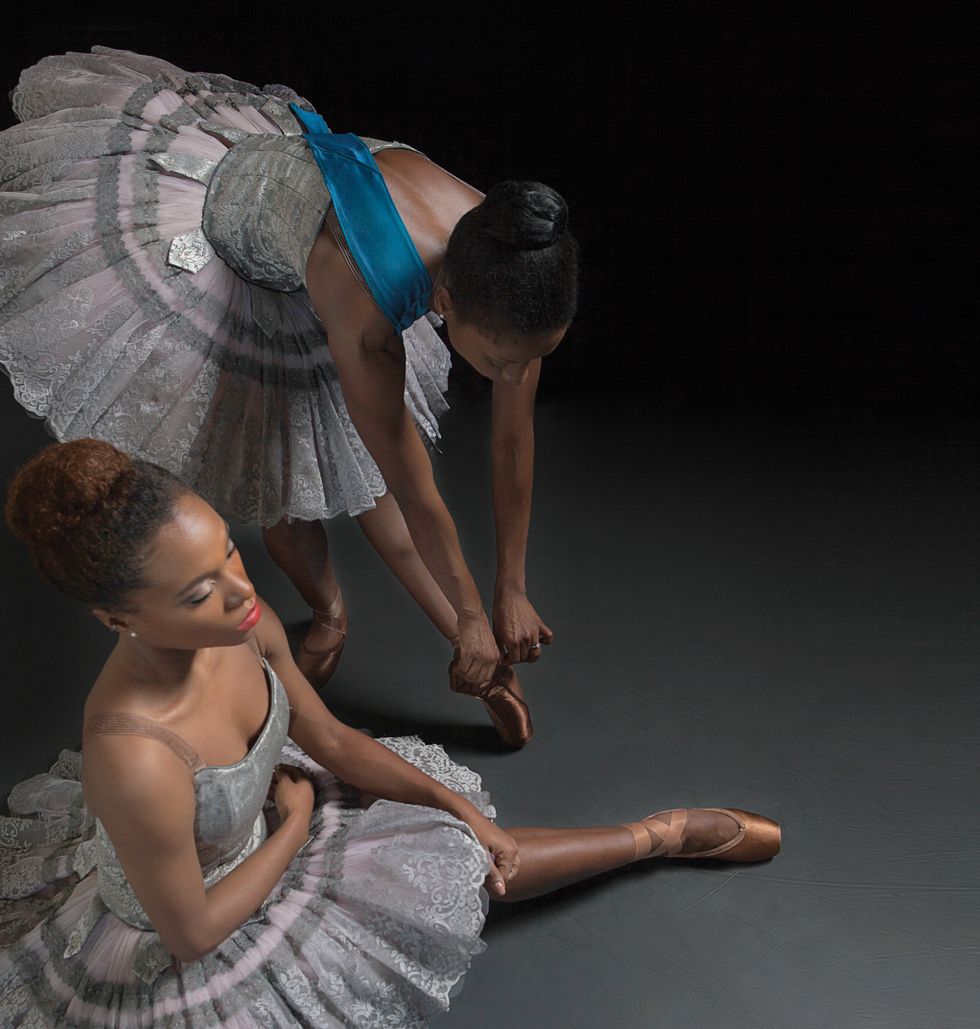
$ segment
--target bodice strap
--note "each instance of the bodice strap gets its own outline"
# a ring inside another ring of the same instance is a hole
[[[401,333],[427,312],[433,282],[396,207],[380,170],[368,146],[357,135],[332,133],[320,115],[302,109],[294,103],[289,106],[303,128],[303,134],[322,175],[332,202],[331,209],[362,279],[379,308],[397,332]]]
[[[89,720],[84,733],[83,742],[93,737],[111,735],[136,735],[152,738],[164,744],[195,773],[206,766],[196,751],[181,737],[157,722],[142,716],[124,713],[107,712],[95,716]]]

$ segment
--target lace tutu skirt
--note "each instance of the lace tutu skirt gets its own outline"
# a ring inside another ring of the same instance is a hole
[[[482,883],[490,861],[469,828],[442,811],[384,801],[362,808],[357,795],[288,742],[282,760],[305,767],[314,777],[317,800],[310,841],[296,857],[261,910],[201,961],[174,964],[156,934],[132,927],[106,910],[99,899],[97,875],[87,857],[94,824],[82,801],[79,754],[65,751],[50,772],[16,786],[9,799],[12,816],[0,819],[0,940],[10,945],[0,952],[0,1025],[26,1027],[235,1027],[239,1029],[355,1026],[359,1029],[424,1026],[431,1015],[446,1010],[473,956],[484,948],[479,938],[488,902]],[[379,741],[494,816],[476,773],[451,762],[441,748],[407,737]]]
[[[207,186],[193,177],[195,167],[213,167],[242,135],[294,132],[286,101],[306,102],[284,86],[257,87],[219,75],[189,74],[163,60],[97,47],[93,51],[46,58],[23,73],[12,100],[21,123],[0,134],[0,365],[11,378],[17,400],[60,440],[94,436],[171,470],[228,517],[270,525],[286,516],[308,520],[369,510],[386,488],[381,474],[352,425],[323,331],[304,288],[285,293],[248,283],[219,257],[194,252],[195,233],[206,252],[201,225]],[[421,319],[403,333],[406,355],[406,403],[425,441],[435,443],[448,380],[449,354],[427,319]],[[170,260],[173,239],[184,239],[180,268]]]

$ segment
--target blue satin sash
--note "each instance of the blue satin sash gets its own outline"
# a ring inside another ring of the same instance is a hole
[[[333,208],[348,247],[378,307],[399,333],[427,313],[432,287],[431,278],[396,208],[374,157],[360,138],[353,134],[332,133],[321,116],[290,104],[291,109],[304,127],[304,137],[310,147],[331,197]]]

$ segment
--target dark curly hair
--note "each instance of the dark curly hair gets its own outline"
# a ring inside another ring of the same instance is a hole
[[[524,334],[554,330],[570,323],[577,308],[578,247],[568,228],[568,205],[556,191],[540,183],[509,181],[493,186],[481,204],[464,215],[456,225],[448,242],[444,266],[446,283],[459,317],[488,331]]]
[[[89,439],[51,445],[39,453],[18,471],[8,487],[5,514],[11,531],[26,544],[41,574],[65,593],[93,607],[124,611],[130,594],[146,585],[142,569],[145,546],[173,514],[176,499],[188,489],[170,473],[149,462],[134,460],[107,443]]]

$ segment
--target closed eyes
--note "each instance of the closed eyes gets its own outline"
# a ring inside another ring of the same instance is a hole
[[[214,593],[214,582],[210,581],[210,587],[207,592],[201,595],[188,598],[185,603],[195,606],[202,604]],[[226,557],[226,561],[231,559],[237,549],[237,547],[233,540],[229,537]]]

